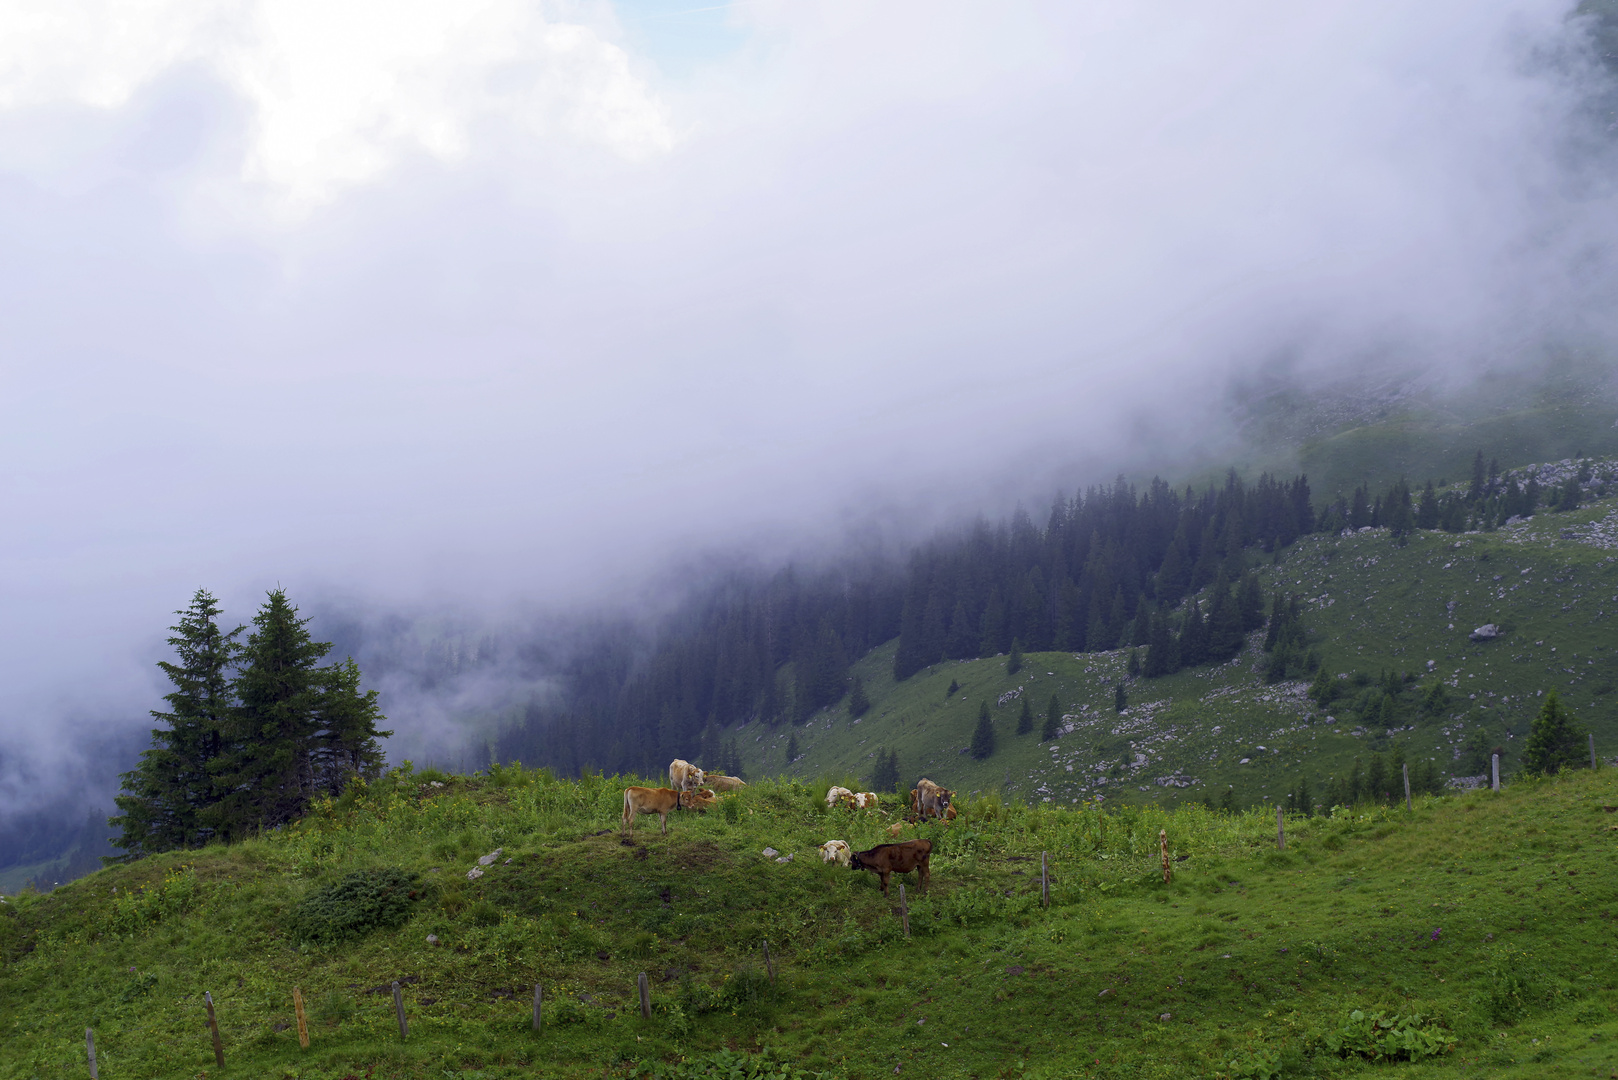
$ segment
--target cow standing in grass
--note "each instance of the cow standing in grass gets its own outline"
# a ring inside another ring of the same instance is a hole
[[[669,776],[670,788],[683,792],[690,792],[700,789],[703,785],[705,777],[703,770],[682,759],[676,759],[669,765]]]
[[[943,788],[926,778],[922,778],[911,792],[911,809],[920,821],[932,817],[947,819],[953,819],[955,815],[952,803],[954,792],[948,789]]]
[[[927,889],[930,878],[929,860],[932,847],[931,841],[924,839],[915,839],[898,843],[881,844],[871,849],[853,854],[850,861],[850,868],[854,870],[868,870],[879,875],[883,896],[887,895],[890,875],[894,873],[907,873],[913,870],[918,872],[919,883],[923,892]]]
[[[687,793],[667,788],[630,787],[625,789],[622,827],[625,832],[631,831],[637,814],[656,813],[660,815],[662,835],[666,836],[668,815],[671,811],[683,809],[704,812],[715,800],[714,792],[707,790]]]

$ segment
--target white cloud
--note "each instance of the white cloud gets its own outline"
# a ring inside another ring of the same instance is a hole
[[[11,0],[0,6],[0,109],[72,103],[112,111],[178,68],[201,67],[242,97],[255,117],[240,169],[243,179],[268,184],[295,206],[327,201],[344,189],[374,181],[409,154],[426,154],[446,162],[464,158],[478,125],[507,125],[530,136],[599,146],[633,161],[664,153],[674,144],[669,110],[635,71],[627,54],[592,25],[547,18],[543,6],[519,0],[244,0],[208,4],[188,0]]]

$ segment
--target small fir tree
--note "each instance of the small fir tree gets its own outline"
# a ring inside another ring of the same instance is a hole
[[[1552,689],[1547,694],[1539,713],[1533,721],[1527,742],[1522,754],[1523,770],[1531,775],[1553,775],[1564,769],[1575,767],[1586,759],[1585,734],[1562,704],[1558,692]]]
[[[872,790],[879,792],[887,792],[895,790],[899,783],[899,771],[896,751],[888,751],[880,747],[876,753],[874,766],[871,780]]]
[[[1126,671],[1129,678],[1138,678],[1142,672],[1142,666],[1139,654],[1138,649],[1133,648],[1129,650],[1127,662]]]
[[[789,765],[798,758],[798,744],[795,730],[789,734],[789,739],[786,751],[786,764]]]
[[[1233,787],[1227,786],[1221,797],[1220,808],[1224,813],[1235,813],[1237,809]]]
[[[1041,741],[1051,741],[1059,736],[1062,720],[1061,705],[1057,696],[1053,695],[1048,704],[1046,716],[1041,734]]]
[[[850,690],[848,708],[850,716],[857,719],[863,716],[870,709],[870,701],[864,687],[862,676],[855,674],[852,680],[852,685]]]
[[[1121,681],[1115,684],[1114,695],[1114,702],[1115,712],[1122,713],[1127,707],[1128,701],[1128,697],[1126,685]]]
[[[1016,730],[1016,735],[1025,735],[1033,731],[1033,716],[1028,697],[1025,695],[1020,698],[1021,704]]]
[[[946,698],[953,697],[960,689],[958,682],[952,678],[946,693]]]
[[[995,753],[995,735],[990,708],[985,700],[980,706],[979,718],[971,740],[970,753],[975,759],[983,760]]]
[[[1013,675],[1020,671],[1023,665],[1023,651],[1019,640],[1014,639],[1010,653],[1008,657],[1005,670],[1008,675]]]

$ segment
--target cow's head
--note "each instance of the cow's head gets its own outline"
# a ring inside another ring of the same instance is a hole
[[[851,870],[861,870],[866,869],[859,852],[852,853],[849,865]]]

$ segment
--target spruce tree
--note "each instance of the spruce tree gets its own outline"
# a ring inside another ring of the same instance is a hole
[[[1547,693],[1539,713],[1532,723],[1527,743],[1522,753],[1523,770],[1531,775],[1553,775],[1564,769],[1574,767],[1586,759],[1584,733],[1563,705],[1556,689]]]
[[[1114,693],[1114,706],[1116,712],[1121,713],[1127,708],[1128,698],[1127,689],[1125,683],[1121,681],[1115,684]]]
[[[331,796],[339,795],[353,778],[375,779],[381,775],[386,762],[378,740],[392,736],[392,731],[379,730],[378,724],[385,721],[377,702],[378,690],[361,691],[361,672],[351,656],[344,663],[323,669],[318,710],[319,732],[317,738],[314,767],[317,789]],[[714,730],[714,757],[719,753],[718,731]]]
[[[229,672],[240,650],[237,639],[244,629],[221,630],[217,599],[200,588],[187,608],[175,613],[181,617],[168,641],[175,649],[177,662],[161,661],[159,667],[176,688],[164,698],[170,710],[150,713],[164,726],[152,729],[152,747],[143,753],[138,768],[121,776],[123,793],[114,799],[120,813],[107,821],[122,833],[112,844],[125,852],[120,861],[168,850],[201,846],[213,833],[203,816],[217,797],[215,772],[228,748],[228,731],[235,702]]]
[[[1059,698],[1054,693],[1048,704],[1046,716],[1040,738],[1042,742],[1053,740],[1059,736],[1062,720],[1062,713]]]
[[[890,752],[883,748],[878,748],[870,782],[872,790],[881,793],[890,792],[897,788],[899,781],[899,775],[896,751]]]
[[[1142,672],[1142,666],[1138,649],[1133,648],[1129,650],[1126,666],[1126,672],[1129,678],[1136,678],[1140,676]]]
[[[1021,645],[1019,640],[1014,639],[1007,661],[1005,670],[1008,675],[1015,675],[1023,665],[1023,654]]]
[[[980,704],[979,718],[971,740],[970,752],[973,757],[982,760],[995,753],[995,734],[990,709],[986,701]]]
[[[786,751],[786,755],[785,764],[790,766],[798,757],[798,746],[795,729],[789,735],[789,739]]]
[[[1033,716],[1027,695],[1020,697],[1021,705],[1018,722],[1015,731],[1016,735],[1024,735],[1030,733],[1033,729]]]
[[[315,752],[321,729],[320,714],[328,678],[316,664],[330,651],[330,644],[314,641],[282,588],[273,589],[254,620],[233,688],[239,703],[233,725],[233,747],[221,771],[222,798],[212,810],[217,829],[229,839],[238,839],[255,830],[282,825],[300,815],[318,788]]]
[[[862,677],[856,673],[852,679],[848,702],[848,709],[850,716],[857,719],[863,716],[870,709],[870,702],[864,687]]]

